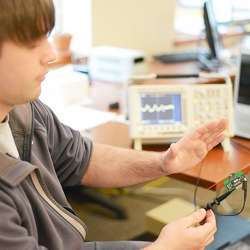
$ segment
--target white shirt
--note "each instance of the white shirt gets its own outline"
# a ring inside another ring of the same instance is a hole
[[[0,152],[5,153],[3,154],[8,154],[16,158],[19,158],[19,154],[13,137],[9,124],[9,117],[8,115],[4,122],[0,123]]]

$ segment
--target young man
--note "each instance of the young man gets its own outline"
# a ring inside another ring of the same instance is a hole
[[[92,143],[88,138],[82,138],[79,133],[60,123],[51,110],[37,99],[41,90],[41,83],[47,71],[49,62],[55,59],[52,49],[47,39],[47,35],[52,29],[54,25],[54,9],[52,0],[0,0],[0,141],[0,243],[1,249],[51,249],[55,250],[70,249],[145,249],[150,250],[173,249],[202,249],[212,241],[216,230],[216,224],[214,215],[211,211],[199,210],[188,216],[165,226],[156,241],[152,243],[134,242],[85,242],[86,226],[74,214],[64,195],[62,187],[82,184],[95,187],[122,187],[144,182],[162,176],[190,169],[201,161],[206,155],[209,150],[223,140],[223,132],[226,127],[226,121],[222,119],[203,126],[185,136],[178,142],[171,145],[170,149],[163,153],[141,152]]]

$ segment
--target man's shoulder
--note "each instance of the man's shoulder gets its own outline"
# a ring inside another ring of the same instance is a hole
[[[47,117],[51,112],[50,108],[40,100],[38,99],[36,100],[32,102],[31,101],[31,106],[32,106],[34,111],[32,112],[38,113],[43,116]]]
[[[27,130],[31,131],[32,125],[33,124],[37,127],[36,125],[39,124],[43,127],[47,127],[48,123],[50,123],[54,120],[53,115],[54,117],[53,113],[48,106],[38,99],[37,100],[24,104],[15,106],[15,108],[11,111],[9,115],[10,119],[10,126],[13,132],[18,131],[27,131]]]
[[[42,101],[38,99],[32,102],[31,103],[32,108],[33,112],[33,118],[34,120],[39,122],[45,124],[45,125],[52,122],[53,123],[54,123],[55,117],[55,115],[51,109],[45,104]]]
[[[16,105],[10,113],[10,117],[14,118],[12,119],[16,119],[19,117],[25,117],[26,119],[32,117],[32,113],[39,113],[39,114],[47,116],[50,111],[50,109],[42,102],[38,99],[37,100],[30,102],[24,104]]]
[[[13,110],[9,113],[9,123],[12,130],[12,132],[25,131],[28,129],[30,129],[32,122],[32,109],[30,103],[28,103],[24,104],[15,106]]]

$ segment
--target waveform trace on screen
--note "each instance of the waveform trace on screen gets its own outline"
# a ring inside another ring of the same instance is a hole
[[[172,104],[165,105],[163,104],[159,105],[155,104],[151,105],[147,104],[143,107],[141,107],[141,111],[144,113],[148,112],[149,113],[160,112],[164,112],[170,110],[174,110],[175,108],[176,107]]]

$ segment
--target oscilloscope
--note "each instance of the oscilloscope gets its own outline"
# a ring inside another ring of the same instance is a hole
[[[233,106],[232,84],[229,78],[224,83],[187,85],[183,84],[147,85],[133,85],[129,87],[129,106],[130,128],[130,135],[134,142],[134,147],[141,150],[142,144],[165,144],[177,141],[187,130],[201,125],[214,119],[223,117],[229,120],[228,136],[232,136]]]

